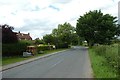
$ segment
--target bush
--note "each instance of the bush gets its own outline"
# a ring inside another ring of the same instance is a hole
[[[120,43],[119,41],[118,50],[118,61],[119,63],[120,61]],[[120,62],[119,64],[118,62],[118,71],[119,73],[120,71]],[[120,79],[120,72],[119,74],[118,78],[119,77]]]
[[[57,49],[62,48],[68,48],[70,46],[66,43],[59,43],[55,45]]]
[[[12,44],[2,44],[2,56],[11,56],[22,55],[23,52],[26,51],[27,46],[30,45],[30,42],[24,41],[20,41],[20,42]]]
[[[43,51],[53,49],[53,46],[52,45],[48,46],[50,45],[41,45],[37,47],[37,52],[40,53],[38,52]]]
[[[95,46],[94,49],[95,53],[98,55],[105,55],[106,51],[106,46],[100,45],[99,46]]]
[[[120,46],[117,44],[113,44],[115,45],[111,45],[107,46],[109,45],[105,45],[95,46],[94,49],[95,53],[100,56],[103,56],[105,59],[107,61],[103,64],[110,66],[108,67],[114,68],[112,69],[116,71],[114,72],[118,72],[118,68],[120,72],[120,65],[117,63],[120,61],[118,61],[120,58],[120,52],[119,54]]]
[[[28,45],[33,45],[35,43],[33,41],[23,40],[21,40],[20,43],[26,43]]]

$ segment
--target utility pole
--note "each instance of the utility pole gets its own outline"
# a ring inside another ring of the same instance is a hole
[[[120,0],[118,3],[118,24],[120,24]]]

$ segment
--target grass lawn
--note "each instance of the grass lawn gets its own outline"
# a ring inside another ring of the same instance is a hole
[[[40,56],[41,56],[55,52],[62,51],[63,50],[67,50],[65,49],[57,49],[55,50],[47,50],[43,52],[45,53],[41,54],[37,54],[33,56],[27,57],[26,58],[21,56],[17,56],[9,57],[3,57],[2,60],[2,66],[7,65],[13,63],[19,62],[25,60],[26,60]]]
[[[93,71],[95,79],[96,78],[118,78],[119,73],[117,68],[113,68],[116,67],[116,64],[110,63],[114,61],[111,60],[115,60],[119,58],[117,58],[118,54],[118,46],[116,43],[115,45],[105,46],[103,46],[100,48],[99,49],[100,46],[97,46],[89,49],[89,54],[90,58]],[[97,49],[98,53],[94,51]],[[103,47],[105,48],[105,50],[101,50],[103,49]],[[111,65],[113,66],[115,67],[111,67]],[[110,60],[110,62],[107,61]],[[116,63],[115,61],[114,63]]]

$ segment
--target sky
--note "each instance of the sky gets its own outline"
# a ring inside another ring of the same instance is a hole
[[[64,24],[65,22],[69,22],[72,26],[76,27],[76,23],[79,17],[86,13],[87,12],[95,10],[100,10],[105,14],[110,14],[113,16],[119,17],[118,16],[118,3],[120,0],[0,0],[0,24],[7,24],[14,27],[14,31],[17,32],[19,31],[23,33],[30,33],[30,34],[33,39],[37,38],[41,38],[46,34],[50,34],[54,28],[57,28],[58,24]]]

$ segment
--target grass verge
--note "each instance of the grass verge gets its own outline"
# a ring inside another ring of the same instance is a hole
[[[95,46],[89,49],[89,55],[91,60],[91,64],[93,69],[94,77],[97,78],[117,78],[119,77],[118,66],[119,68],[118,63],[118,57],[119,59],[118,51],[120,47],[118,47],[118,44],[114,44],[114,45],[107,46],[105,45]]]
[[[45,52],[41,54],[37,54],[33,56],[27,57],[18,56],[6,57],[2,57],[2,66],[3,66],[14,63],[26,60],[37,57],[41,56],[55,52],[61,51],[64,50],[68,50],[66,49],[58,49],[54,50],[49,50],[43,51]]]

